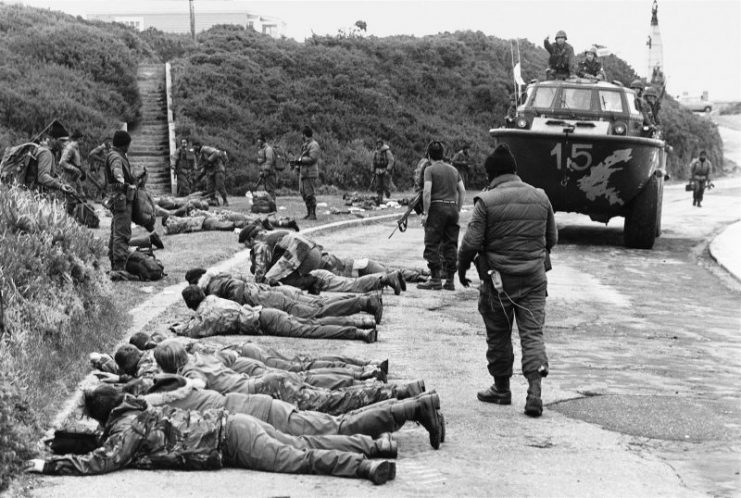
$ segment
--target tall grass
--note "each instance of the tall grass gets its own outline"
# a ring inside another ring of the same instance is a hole
[[[84,359],[90,351],[110,349],[122,334],[123,314],[117,310],[113,287],[98,263],[106,251],[104,243],[67,215],[62,203],[19,188],[0,187],[0,284],[4,301],[4,329],[0,339],[0,491],[6,486],[10,476],[19,470],[22,461],[32,453],[39,427],[46,425],[62,400],[87,369]]]

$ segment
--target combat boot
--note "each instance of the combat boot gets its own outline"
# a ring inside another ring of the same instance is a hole
[[[377,341],[377,331],[374,327],[373,329],[356,329],[357,338],[362,340],[367,343],[373,343]]]
[[[376,324],[380,324],[383,314],[383,304],[382,300],[379,296],[371,295],[373,296],[368,296],[364,308],[365,311],[374,315],[374,319]]]
[[[532,417],[539,417],[542,415],[543,407],[541,396],[541,380],[542,378],[540,373],[530,375],[527,379],[529,383],[527,394],[525,408],[525,414]]]
[[[431,270],[431,274],[427,281],[418,284],[417,287],[418,289],[429,290],[442,290],[442,284],[440,276],[440,270]]]
[[[381,280],[381,285],[393,288],[395,295],[400,295],[402,288],[403,276],[399,270],[387,273]]]
[[[456,290],[455,289],[454,278],[455,274],[454,272],[452,273],[448,273],[447,277],[444,284],[443,283],[442,289],[452,291]]]
[[[443,430],[443,421],[439,413],[440,403],[439,397],[435,392],[428,395],[418,398],[415,416],[415,421],[419,423],[428,431],[430,444],[435,449],[439,449],[442,438]]]
[[[317,219],[316,214],[316,205],[309,207],[309,215],[307,219],[310,220],[315,220]]]
[[[510,377],[506,376],[495,376],[495,384],[485,390],[477,392],[477,398],[483,402],[505,405],[511,405]]]
[[[295,230],[296,232],[300,231],[297,222],[292,218],[288,220],[276,220],[273,224],[274,226],[282,228],[287,228]]]
[[[356,473],[358,477],[367,479],[377,485],[385,484],[387,482],[394,479],[396,475],[396,466],[395,462],[383,461],[361,460]]]
[[[398,446],[396,441],[392,437],[391,433],[383,433],[375,441],[374,453],[372,458],[397,458],[398,454]]]
[[[152,246],[162,250],[163,248],[164,250],[164,245],[160,237],[156,232],[152,232],[149,236],[149,239]]]
[[[310,206],[307,204],[306,203],[307,214],[302,219],[306,220],[311,219],[312,214],[312,210]]]
[[[400,400],[416,396],[425,392],[425,384],[423,380],[420,380],[407,384],[399,386],[395,386],[394,390],[394,394],[396,398]]]

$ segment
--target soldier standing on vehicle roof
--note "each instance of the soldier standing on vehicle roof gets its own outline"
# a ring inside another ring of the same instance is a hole
[[[565,31],[559,30],[556,34],[556,44],[551,44],[548,36],[544,41],[544,46],[550,55],[549,60],[549,67],[546,71],[548,78],[564,80],[570,77],[574,72],[573,68],[574,60],[574,51],[572,46],[566,42],[567,38]]]
[[[578,63],[577,76],[581,78],[593,78],[599,80],[606,80],[606,75],[603,69],[602,64],[597,57],[597,52],[595,47],[591,47],[585,51],[585,60]]]

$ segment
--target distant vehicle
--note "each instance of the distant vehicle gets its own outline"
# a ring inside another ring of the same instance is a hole
[[[615,216],[624,216],[624,242],[627,247],[651,249],[661,230],[661,217],[666,158],[666,143],[656,137],[652,126],[644,126],[643,115],[636,109],[634,91],[612,83],[573,78],[563,81],[546,81],[533,83],[528,87],[526,100],[508,120],[508,127],[491,129],[490,133],[497,144],[506,142],[517,159],[519,176],[526,182],[545,191],[556,211],[576,212],[589,215],[592,220],[606,223]]]
[[[712,102],[710,102],[708,92],[706,91],[700,96],[691,96],[686,93],[678,97],[678,102],[684,107],[695,112],[704,112],[708,113],[712,111],[713,107]]]

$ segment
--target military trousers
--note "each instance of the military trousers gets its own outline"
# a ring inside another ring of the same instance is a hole
[[[275,399],[286,401],[301,410],[312,410],[336,415],[345,413],[377,402],[395,398],[397,390],[396,386],[388,384],[360,385],[334,390],[312,386],[305,383],[300,383],[284,375],[272,373],[248,381],[246,388],[238,391],[247,394],[266,394]]]
[[[283,311],[264,307],[260,313],[260,329],[264,335],[271,335],[289,337],[328,339],[363,339],[363,335],[355,326],[323,324],[311,319],[306,319],[294,317]]]
[[[479,295],[478,308],[485,325],[487,337],[487,350],[486,355],[489,373],[494,377],[511,377],[513,372],[514,355],[511,334],[514,321],[516,318],[522,351],[522,374],[527,377],[538,372],[541,367],[548,368],[548,362],[543,335],[547,281],[544,273],[528,277],[502,275],[505,293],[499,294],[489,281],[482,282]]]
[[[288,358],[272,350],[266,350],[252,343],[246,343],[230,346],[225,349],[231,349],[236,351],[242,356],[256,359],[262,361],[265,365],[283,370],[294,372],[310,370],[317,368],[328,368],[341,367],[357,371],[364,371],[366,366],[371,364],[370,362],[349,357],[341,356],[324,356],[315,358],[305,355],[297,355],[291,358]]]
[[[370,300],[368,296],[359,296],[349,295],[331,299],[324,299],[314,296],[308,296],[302,293],[295,296],[276,290],[261,290],[252,292],[245,296],[244,302],[253,306],[260,306],[278,309],[300,318],[315,318],[319,323],[341,325],[360,326],[365,322],[357,317],[349,317],[355,314],[368,311]]]
[[[440,203],[433,201],[430,206],[425,226],[425,232],[424,241],[425,247],[423,255],[431,271],[442,271],[445,278],[451,275],[456,271],[457,252],[459,233],[459,215],[457,203]]]
[[[114,193],[109,202],[112,214],[111,229],[109,241],[109,251],[108,253],[112,270],[125,270],[129,252],[129,242],[131,238],[132,208],[132,202],[128,201],[124,193]]]
[[[317,179],[313,177],[300,177],[299,182],[299,190],[302,197],[306,205],[309,209],[315,208],[317,203],[316,198],[315,188]]]
[[[327,270],[318,269],[308,273],[317,279],[319,284],[319,290],[329,292],[366,293],[382,289],[383,285],[382,280],[387,274],[381,273],[371,274],[356,278],[339,276]]]
[[[276,197],[277,179],[275,172],[272,170],[267,170],[262,172],[262,178],[264,186],[264,189],[275,201]]]
[[[329,435],[322,438],[301,438],[284,434],[250,416],[237,414],[228,416],[225,429],[226,436],[223,448],[224,463],[229,466],[273,472],[304,474],[332,475],[346,477],[358,477],[358,469],[365,456],[356,452],[319,448],[322,446],[353,447],[352,442],[347,439],[328,441]]]

